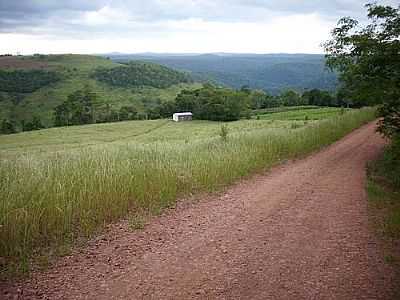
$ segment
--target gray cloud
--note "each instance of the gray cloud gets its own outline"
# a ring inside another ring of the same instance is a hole
[[[50,17],[58,16],[61,19],[69,17],[85,11],[91,11],[99,9],[108,2],[104,0],[85,1],[87,2],[76,0],[60,1],[42,0],[22,0],[14,1],[0,0],[0,30],[3,32],[12,32],[17,31],[21,28],[35,27],[46,23]]]
[[[195,18],[207,21],[224,22],[252,22],[267,21],[273,17],[297,14],[308,14],[315,13],[321,15],[324,19],[335,20],[342,16],[353,16],[359,18],[365,15],[364,5],[367,1],[353,0],[343,0],[329,1],[319,0],[313,1],[279,0],[151,0],[144,1],[112,0],[92,0],[88,1],[76,0],[24,0],[12,1],[0,0],[0,32],[7,33],[15,33],[64,34],[77,37],[95,33],[104,34],[115,31],[122,32],[134,32],[140,30],[156,31],[158,23],[170,21],[180,21]],[[395,5],[396,1],[389,0],[384,2]]]
[[[0,17],[10,17],[14,16],[23,17],[28,17],[39,16],[46,17],[51,15],[55,13],[66,11],[87,11],[96,10],[101,7],[105,5],[108,1],[102,0],[87,1],[85,2],[77,0],[60,1],[38,0],[24,0],[14,1],[0,0]]]
[[[108,3],[112,7],[119,8],[130,12],[135,19],[142,20],[178,20],[190,18],[198,18],[210,21],[259,21],[267,18],[271,16],[297,14],[306,14],[317,13],[327,17],[337,18],[338,16],[349,15],[353,15],[357,16],[364,13],[364,6],[366,2],[361,0],[344,0],[328,1],[324,0],[310,1],[288,0],[186,0],[150,0],[143,2],[133,1],[115,0]]]
[[[250,3],[257,6],[267,8],[272,10],[276,10],[284,12],[307,13],[313,13],[317,12],[325,14],[351,13],[357,13],[362,6],[364,5],[365,1],[349,0],[323,1],[325,0],[306,1],[286,0],[282,1],[276,0],[269,1],[261,0],[255,0],[245,1],[243,0],[239,2],[246,3]]]

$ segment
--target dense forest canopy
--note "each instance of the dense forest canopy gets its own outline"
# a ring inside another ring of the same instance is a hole
[[[166,88],[176,84],[193,82],[190,76],[182,72],[176,71],[163,66],[150,63],[138,62],[129,62],[126,66],[122,66],[113,68],[98,68],[93,74],[93,78],[110,85],[124,87],[134,87],[149,86],[157,88]]]
[[[9,70],[5,71],[0,69],[0,91],[4,92],[17,93],[30,93],[50,84],[56,82],[60,80],[60,75],[53,71],[41,70]]]

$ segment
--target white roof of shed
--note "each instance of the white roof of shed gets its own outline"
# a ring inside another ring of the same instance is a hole
[[[184,112],[180,113],[174,113],[175,116],[190,116],[194,115],[190,112]]]

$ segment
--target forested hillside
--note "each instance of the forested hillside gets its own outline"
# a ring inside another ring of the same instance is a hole
[[[32,56],[10,56],[0,57],[0,120],[10,122],[7,126],[16,127],[20,130],[27,128],[47,127],[55,125],[55,109],[60,107],[69,97],[79,91],[88,90],[96,95],[95,100],[91,102],[92,110],[100,114],[103,121],[118,119],[133,111],[138,118],[148,110],[166,101],[172,101],[181,90],[200,86],[193,83],[189,75],[152,63],[137,62],[126,65],[117,63],[105,58],[86,55],[36,55]]]
[[[156,88],[167,88],[173,85],[181,83],[188,83],[192,82],[191,78],[186,74],[171,69],[163,66],[151,63],[135,62],[129,62],[126,66],[122,66],[113,68],[98,68],[93,74],[93,78],[111,85],[122,87],[133,87],[150,86]]]
[[[194,55],[181,55],[145,54],[129,55],[115,54],[109,56],[113,61],[124,62],[137,59],[155,62],[170,67],[191,72],[194,77],[198,79],[209,80],[235,88],[239,88],[244,85],[248,85],[252,88],[263,89],[273,94],[277,94],[281,91],[287,89],[294,89],[299,91],[316,88],[327,90],[334,90],[338,81],[335,74],[327,70],[325,66],[325,59],[323,55],[298,54],[269,54],[265,55],[249,54],[216,54]]]
[[[50,84],[56,82],[60,80],[60,76],[56,72],[52,71],[38,70],[18,70],[6,71],[0,69],[0,89],[2,92],[19,93],[30,93]]]

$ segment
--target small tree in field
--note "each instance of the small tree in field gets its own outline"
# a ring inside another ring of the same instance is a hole
[[[225,124],[221,126],[219,134],[222,140],[222,141],[226,142],[228,139],[229,130],[227,124],[226,126]]]

